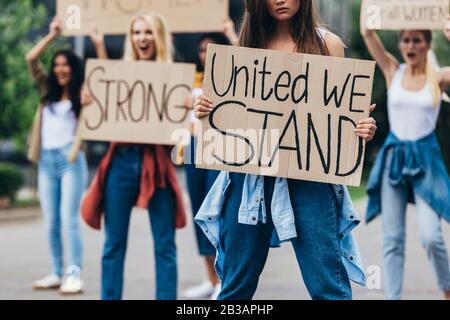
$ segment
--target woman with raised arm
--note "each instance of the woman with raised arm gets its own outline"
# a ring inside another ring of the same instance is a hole
[[[171,159],[171,147],[159,145],[149,145],[112,143],[99,168],[96,176],[82,204],[82,216],[91,227],[99,229],[102,214],[104,211],[105,239],[102,262],[102,282],[101,297],[105,300],[122,300],[124,267],[131,212],[134,206],[148,210],[154,242],[156,270],[156,300],[177,300],[177,258],[175,238],[175,229],[186,226],[186,220],[181,191],[178,182],[175,167]],[[163,18],[158,13],[143,13],[135,16],[131,23],[125,46],[124,61],[152,61],[164,63],[172,63],[172,47],[171,36]],[[107,58],[103,35],[95,30],[91,36],[100,58]]]
[[[384,75],[388,89],[388,112],[390,127],[390,133],[379,153],[370,177],[368,186],[369,202],[366,217],[368,223],[381,213],[383,222],[385,291],[387,299],[401,299],[405,258],[406,222],[406,211],[408,202],[415,203],[420,233],[420,238],[435,271],[440,289],[444,292],[446,298],[450,300],[450,269],[448,255],[442,234],[440,219],[443,218],[450,222],[450,180],[442,158],[440,149],[435,133],[441,102],[442,93],[450,86],[450,68],[435,69],[427,57],[432,45],[432,32],[428,30],[405,30],[400,32],[399,46],[404,63],[400,63],[392,54],[387,51],[375,31],[367,29],[365,22],[361,18],[361,33],[368,49]]]
[[[217,299],[224,300],[251,299],[255,292],[273,239],[285,241],[291,240],[303,278],[309,293],[313,299],[352,299],[350,279],[364,285],[365,276],[360,255],[351,233],[359,222],[358,216],[352,205],[347,189],[343,186],[306,181],[223,172],[219,176],[198,213],[196,220],[217,249],[216,268],[222,282],[222,290]],[[314,0],[246,0],[246,11],[239,40],[239,46],[265,49],[340,57],[344,57],[344,45],[337,36],[318,26]],[[355,134],[367,141],[372,140],[376,130],[375,119],[369,118],[360,122]],[[214,103],[204,95],[195,100],[196,117],[200,118],[208,116],[214,107]]]
[[[84,286],[81,274],[82,264],[82,239],[79,220],[81,198],[87,185],[88,174],[85,154],[79,150],[80,145],[76,138],[76,130],[82,106],[90,103],[90,98],[82,93],[82,86],[84,78],[82,62],[73,52],[66,50],[59,51],[53,56],[50,71],[46,72],[38,59],[52,42],[60,36],[62,31],[61,22],[55,18],[50,25],[50,32],[27,54],[26,58],[31,74],[37,83],[42,95],[42,103],[36,114],[30,137],[30,147],[28,156],[31,161],[38,163],[38,184],[41,207],[46,221],[52,261],[52,274],[34,283],[34,289],[39,290],[59,288],[62,294],[76,294],[82,292]],[[69,245],[69,264],[66,270],[66,279],[62,282],[64,274],[62,227],[66,233]]]

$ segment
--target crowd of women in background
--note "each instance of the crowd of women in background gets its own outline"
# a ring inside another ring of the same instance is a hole
[[[192,94],[186,101],[186,108],[192,109],[192,145],[184,150],[185,168],[199,254],[203,257],[206,269],[206,281],[183,292],[182,298],[252,299],[271,246],[278,246],[285,241],[291,241],[308,293],[315,299],[352,299],[351,280],[364,286],[365,276],[362,261],[352,230],[360,221],[345,186],[305,181],[196,169],[194,156],[198,119],[208,116],[215,103],[202,94],[203,72],[205,66],[207,45],[211,43],[282,51],[344,57],[344,45],[339,37],[320,26],[314,0],[247,0],[240,35],[236,35],[233,22],[228,18],[224,20],[224,34],[203,34],[198,43],[198,69]],[[83,89],[83,66],[79,58],[69,51],[58,51],[53,58],[50,72],[45,73],[38,56],[63,32],[61,22],[54,18],[48,35],[35,46],[26,57],[32,74],[42,92],[42,99],[31,131],[29,159],[38,163],[40,200],[47,227],[52,259],[52,274],[38,281],[32,287],[41,290],[59,288],[62,294],[82,293],[84,288],[80,214],[89,226],[99,230],[103,218],[105,236],[101,269],[101,298],[107,300],[122,299],[126,250],[132,209],[136,206],[147,210],[154,242],[156,298],[160,300],[174,300],[178,298],[176,231],[187,223],[181,188],[171,156],[173,146],[111,143],[83,199],[87,184],[87,166],[77,130],[81,109],[92,102],[90,93]],[[405,63],[401,64],[387,52],[377,35],[362,24],[361,32],[369,50],[384,74],[389,88],[388,109],[391,133],[379,154],[369,182],[369,204],[366,220],[371,221],[379,212],[383,214],[385,277],[387,299],[401,299],[405,241],[405,214],[407,201],[415,201],[421,229],[421,239],[436,273],[441,290],[450,298],[450,274],[448,257],[440,226],[440,217],[450,221],[450,180],[442,160],[434,132],[442,94],[450,85],[450,68],[435,69],[427,58],[433,35],[427,30],[401,32],[399,46]],[[172,38],[164,17],[154,12],[144,12],[135,16],[128,28],[123,59],[130,62],[140,60],[171,63],[173,55]],[[366,141],[372,140],[377,128],[373,117],[359,122],[355,134]],[[93,29],[91,37],[99,59],[109,59],[103,34]],[[70,251],[68,267],[64,270],[61,221],[68,238]],[[256,221],[243,224],[254,214]],[[280,225],[280,221],[291,221],[286,225]]]

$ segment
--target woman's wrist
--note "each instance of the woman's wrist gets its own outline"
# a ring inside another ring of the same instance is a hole
[[[361,29],[361,35],[365,38],[373,36],[375,34],[375,30],[367,28],[366,26],[362,26]]]
[[[98,41],[94,43],[94,45],[96,48],[97,49],[102,49],[106,46],[105,45],[104,41]]]
[[[47,42],[52,42],[56,40],[59,36],[56,34],[50,33],[46,36],[45,40],[47,40]]]

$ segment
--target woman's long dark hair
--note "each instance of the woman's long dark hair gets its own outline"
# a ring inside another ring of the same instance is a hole
[[[63,55],[66,59],[71,69],[71,78],[68,85],[69,95],[72,105],[72,110],[77,118],[79,117],[81,110],[81,90],[84,79],[84,69],[81,61],[71,50],[60,50],[52,57],[51,67],[47,81],[47,91],[42,99],[42,103],[47,104],[51,104],[60,101],[62,97],[64,89],[63,87],[59,85],[57,78],[54,72],[56,58]]]
[[[315,4],[315,0],[301,0],[301,5],[300,9],[292,19],[291,33],[297,47],[297,52],[301,53],[312,54],[329,55],[329,51],[321,36],[317,31],[318,23],[318,15]],[[243,20],[242,27],[239,39],[239,45],[243,47],[258,48],[265,49],[270,38],[276,29],[275,21],[266,10],[265,0],[246,0],[246,11]]]
[[[204,40],[209,39],[213,41],[213,43],[220,45],[230,45],[229,41],[223,33],[211,32],[213,33],[208,33],[204,34],[199,38],[198,43],[198,48],[200,49],[201,44]],[[196,63],[197,67],[197,71],[202,72],[204,71],[204,67],[201,63],[198,57]]]

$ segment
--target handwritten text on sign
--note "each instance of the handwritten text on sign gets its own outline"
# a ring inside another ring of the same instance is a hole
[[[204,94],[214,102],[214,111],[203,122],[202,134],[197,151],[197,167],[324,182],[360,185],[365,143],[354,132],[357,123],[364,118],[368,118],[375,62],[313,55],[293,54],[274,51],[213,45],[209,45],[205,73]]]
[[[438,29],[442,29],[449,11],[450,0],[364,0],[363,5],[362,15],[361,19],[367,24],[368,29],[403,30]]]
[[[184,101],[190,94],[195,72],[195,65],[187,64],[166,64],[150,62],[129,62],[91,59],[87,61],[86,84],[92,95],[94,103],[83,110],[82,129],[82,136],[84,140],[106,141],[173,145],[177,142],[172,139],[173,132],[178,129],[188,129],[190,125],[189,111],[184,107]]]
[[[93,28],[97,28],[102,32],[106,34],[125,34],[128,32],[130,21],[134,15],[140,12],[157,12],[166,18],[171,32],[202,32],[223,31],[222,22],[224,17],[228,15],[229,0],[57,0],[57,15],[64,21],[64,34],[68,36],[89,34]]]

